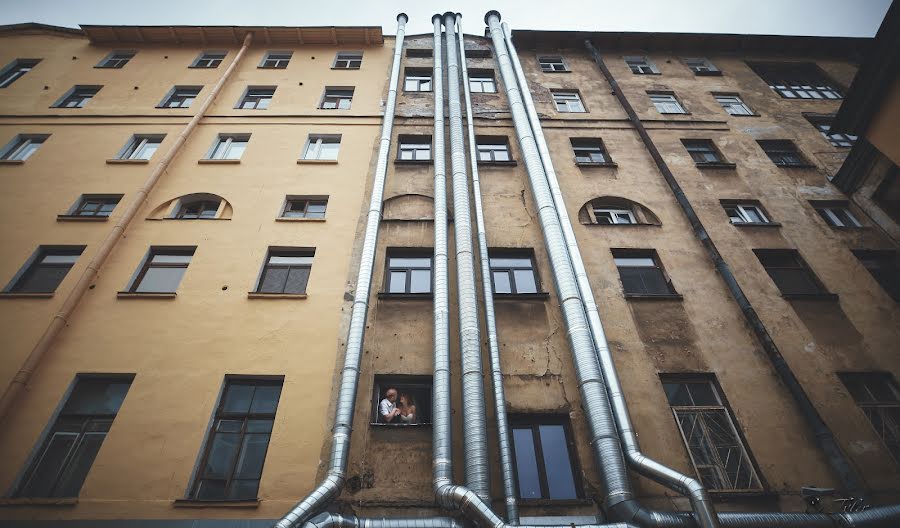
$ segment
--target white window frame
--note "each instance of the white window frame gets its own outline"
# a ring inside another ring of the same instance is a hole
[[[291,51],[267,51],[259,65],[258,68],[265,69],[286,69],[291,61],[293,52]],[[274,62],[271,65],[267,64],[270,60]]]
[[[749,107],[742,99],[741,96],[729,94],[714,94],[714,97],[727,114],[734,116],[751,116],[755,115],[753,111]]]
[[[0,89],[6,88],[25,75],[33,69],[43,59],[15,59],[0,71]]]
[[[658,74],[660,73],[654,62],[650,60],[648,56],[626,56],[622,58],[628,67],[629,67],[633,74],[640,75],[647,75]]]
[[[126,160],[147,160],[151,159],[153,154],[158,150],[166,134],[134,134],[117,155],[117,159]],[[144,157],[144,152],[148,145],[156,143],[156,148],[151,152],[149,156]]]
[[[134,58],[137,52],[134,50],[115,50],[111,52],[95,66],[95,68],[112,69],[120,69],[127,65],[130,60]]]
[[[820,216],[822,216],[831,227],[836,227],[859,228],[863,226],[847,206],[826,206],[814,205],[814,207]],[[851,225],[846,225],[834,211],[841,211],[850,221]]]
[[[710,60],[704,57],[689,57],[683,59],[686,66],[697,75],[715,75],[721,73]]]
[[[208,50],[200,53],[195,59],[191,65],[190,68],[211,69],[216,69],[221,65],[227,55],[227,51]],[[202,61],[207,61],[207,65],[201,65]],[[212,66],[213,61],[218,61],[213,65]],[[208,57],[209,56],[215,56],[213,57]]]
[[[470,91],[472,93],[497,93],[497,88],[495,78],[493,75],[488,75],[480,73],[470,74],[468,78]]]
[[[240,160],[244,152],[249,145],[250,134],[219,134],[213,144],[207,155],[206,160]],[[241,152],[241,156],[234,158],[229,156],[232,147],[232,143],[237,142],[245,142],[244,151]],[[220,146],[222,146],[222,150],[218,151]]]
[[[636,224],[638,223],[632,210],[620,208],[600,207],[591,207],[590,210],[592,218],[593,224],[600,225],[623,225]],[[610,223],[600,222],[598,219],[598,214],[608,214],[611,221]]]
[[[649,93],[648,95],[653,105],[660,114],[687,114],[686,110],[674,93]]]
[[[579,93],[576,91],[550,91],[557,111],[561,113],[585,113],[587,112]]]
[[[508,141],[499,142],[502,140],[492,138],[489,139],[482,137],[480,143],[476,137],[477,162],[482,163],[505,163],[513,161]],[[506,159],[497,159],[497,152],[502,152],[506,154]]]
[[[538,61],[541,71],[545,73],[569,72],[569,69],[565,60],[562,56],[557,56],[546,55],[544,56],[538,56]]]
[[[7,161],[26,161],[40,149],[40,146],[51,136],[48,134],[18,134],[0,150],[0,160]],[[32,145],[37,145],[31,150]]]
[[[729,221],[733,224],[744,224],[771,223],[771,222],[760,205],[749,203],[735,203],[724,203],[723,207],[726,211],[729,217]],[[760,223],[753,220],[749,212],[750,209],[754,210],[755,212],[762,220]],[[728,212],[728,208],[733,208],[738,214],[739,219],[737,222]]]
[[[352,52],[342,51],[336,53],[335,58],[332,65],[332,69],[356,70],[360,69],[363,58],[363,52]]]
[[[397,160],[402,161],[432,161],[432,138],[426,136],[408,136],[398,140]],[[427,152],[427,157],[419,157],[421,152]],[[412,157],[408,158],[404,157],[404,153],[411,153]],[[428,137],[428,141],[423,140]]]
[[[157,107],[163,109],[185,109],[191,107],[202,91],[203,87],[201,86],[174,86],[166,95]],[[170,103],[177,97],[179,100],[179,106],[171,106]],[[196,89],[196,93],[192,96],[186,94],[187,91],[192,91]],[[186,107],[183,103],[190,97],[190,103]],[[179,92],[184,92],[180,94]]]
[[[404,73],[404,92],[432,92],[433,78],[432,74],[419,73],[414,70],[412,73]]]
[[[248,86],[235,107],[235,109],[246,110],[267,110],[274,97],[277,87],[273,86]],[[255,105],[250,108],[244,106],[247,102],[251,102]],[[260,106],[263,101],[265,101],[261,108]]]
[[[72,88],[52,106],[55,108],[62,108],[66,109],[81,108],[85,107],[99,92],[102,88],[102,86],[93,86],[77,85]],[[75,101],[73,98],[77,96],[80,97],[75,105],[71,105],[67,104],[70,100]],[[90,95],[86,95],[88,91],[91,91]]]
[[[306,142],[302,155],[301,160],[321,160],[336,161],[339,155],[341,139],[341,134],[310,134]],[[322,155],[324,151],[322,147],[325,144],[336,144],[338,147],[334,157],[333,158],[327,157],[323,158]]]
[[[332,87],[330,86],[325,88],[319,107],[319,109],[330,110],[349,110],[352,105],[353,96],[355,92],[355,87]],[[333,92],[350,92],[349,96],[343,95],[337,95]],[[346,106],[341,106],[345,100],[346,102]],[[326,106],[326,104],[333,104],[334,106]]]

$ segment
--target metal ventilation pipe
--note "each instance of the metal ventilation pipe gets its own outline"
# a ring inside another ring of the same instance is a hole
[[[517,488],[514,474],[513,465],[511,440],[507,414],[493,296],[493,292],[479,177],[477,148],[473,117],[473,111],[465,55],[464,35],[461,24],[462,14],[456,14],[456,22],[458,27],[459,57],[462,65],[461,69],[466,111],[470,163],[477,234],[481,266],[485,319],[488,336],[489,354],[497,428],[498,447],[500,456],[500,468],[503,482],[507,520],[512,525],[518,524]]]
[[[295,524],[304,522],[322,509],[334,498],[338,496],[344,484],[349,455],[350,439],[357,392],[360,365],[377,242],[395,109],[402,51],[405,35],[405,25],[409,18],[404,12],[397,16],[398,26],[387,99],[384,114],[378,155],[364,237],[347,341],[346,350],[334,420],[329,468],[323,482],[276,523],[275,528],[289,528]]]
[[[566,207],[548,148],[530,90],[507,24],[502,23],[503,34],[523,100],[529,123],[532,129],[551,193],[575,275],[579,291],[585,310],[598,360],[601,366],[623,450],[629,465],[639,473],[689,497],[695,515],[709,520],[701,525],[715,526],[715,511],[709,496],[702,484],[697,479],[683,474],[648,457],[641,452],[621,386],[614,361],[611,355],[592,289]]]
[[[447,11],[444,15],[444,26],[447,43],[447,73],[451,168],[456,256],[462,388],[462,406],[466,410],[463,417],[464,468],[466,485],[486,501],[490,501],[490,471],[488,462],[485,401],[478,309],[468,182],[460,100],[460,68],[456,50],[455,14]]]

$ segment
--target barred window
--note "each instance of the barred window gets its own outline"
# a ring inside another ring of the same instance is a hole
[[[840,373],[839,376],[859,407],[864,413],[896,462],[900,465],[900,390],[890,373],[885,372],[857,372],[853,373]]]

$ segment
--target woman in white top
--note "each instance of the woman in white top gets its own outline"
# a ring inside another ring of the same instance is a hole
[[[397,407],[400,411],[400,419],[403,424],[416,424],[417,422],[415,399],[408,393],[401,393],[399,399],[399,404]]]

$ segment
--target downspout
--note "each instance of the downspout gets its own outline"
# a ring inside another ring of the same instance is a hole
[[[456,257],[462,389],[463,424],[464,470],[466,486],[486,501],[490,500],[490,473],[487,450],[486,411],[476,284],[468,183],[459,86],[460,80],[460,68],[456,50],[455,13],[448,12],[443,15],[446,41],[450,152]]]
[[[41,337],[9,383],[0,400],[0,421],[3,420],[20,393],[24,390],[34,372],[62,329],[66,327],[71,316],[80,301],[95,279],[106,260],[123,236],[124,232],[140,210],[148,196],[205,114],[245,54],[252,41],[253,33],[249,31],[245,36],[241,47],[234,59],[214,86],[197,112],[178,136],[170,149],[154,168],[118,221],[104,240],[97,252],[88,264],[84,271]]]
[[[631,420],[614,361],[611,355],[593,292],[561,190],[530,90],[507,24],[503,22],[502,27],[505,41],[524,103],[529,123],[533,131],[539,153],[562,229],[564,238],[575,274],[579,292],[584,306],[598,360],[603,374],[623,450],[628,464],[639,473],[671,489],[676,490],[689,498],[694,512],[702,521],[701,526],[716,526],[715,510],[707,492],[698,479],[683,474],[648,457],[641,452]]]
[[[377,242],[396,102],[402,50],[405,36],[405,25],[408,19],[406,14],[402,13],[397,16],[398,24],[395,47],[381,132],[380,142],[356,284],[341,380],[332,433],[332,444],[329,468],[324,479],[306,498],[299,502],[276,524],[276,528],[289,528],[295,524],[304,522],[324,508],[329,502],[339,495],[345,481],[362,352]]]
[[[519,523],[517,500],[517,489],[514,474],[510,433],[507,415],[494,304],[491,275],[479,177],[477,148],[473,116],[473,110],[466,63],[464,35],[461,24],[462,15],[457,12],[456,19],[458,27],[459,56],[462,66],[461,71],[466,110],[470,165],[472,177],[473,195],[482,279],[482,287],[493,391],[497,428],[498,448],[500,456],[500,467],[503,483],[507,522],[514,525]]]
[[[636,113],[604,62],[598,51],[589,40],[585,40],[585,45],[629,118],[690,223],[696,236],[700,241],[752,329],[778,376],[798,405],[802,415],[813,432],[817,444],[827,457],[831,466],[847,491],[857,497],[863,497],[865,487],[862,479],[840,448],[833,434],[820,415],[778,348],[761,319],[742,290],[730,268],[717,249],[714,243],[679,184],[650,137]]]

